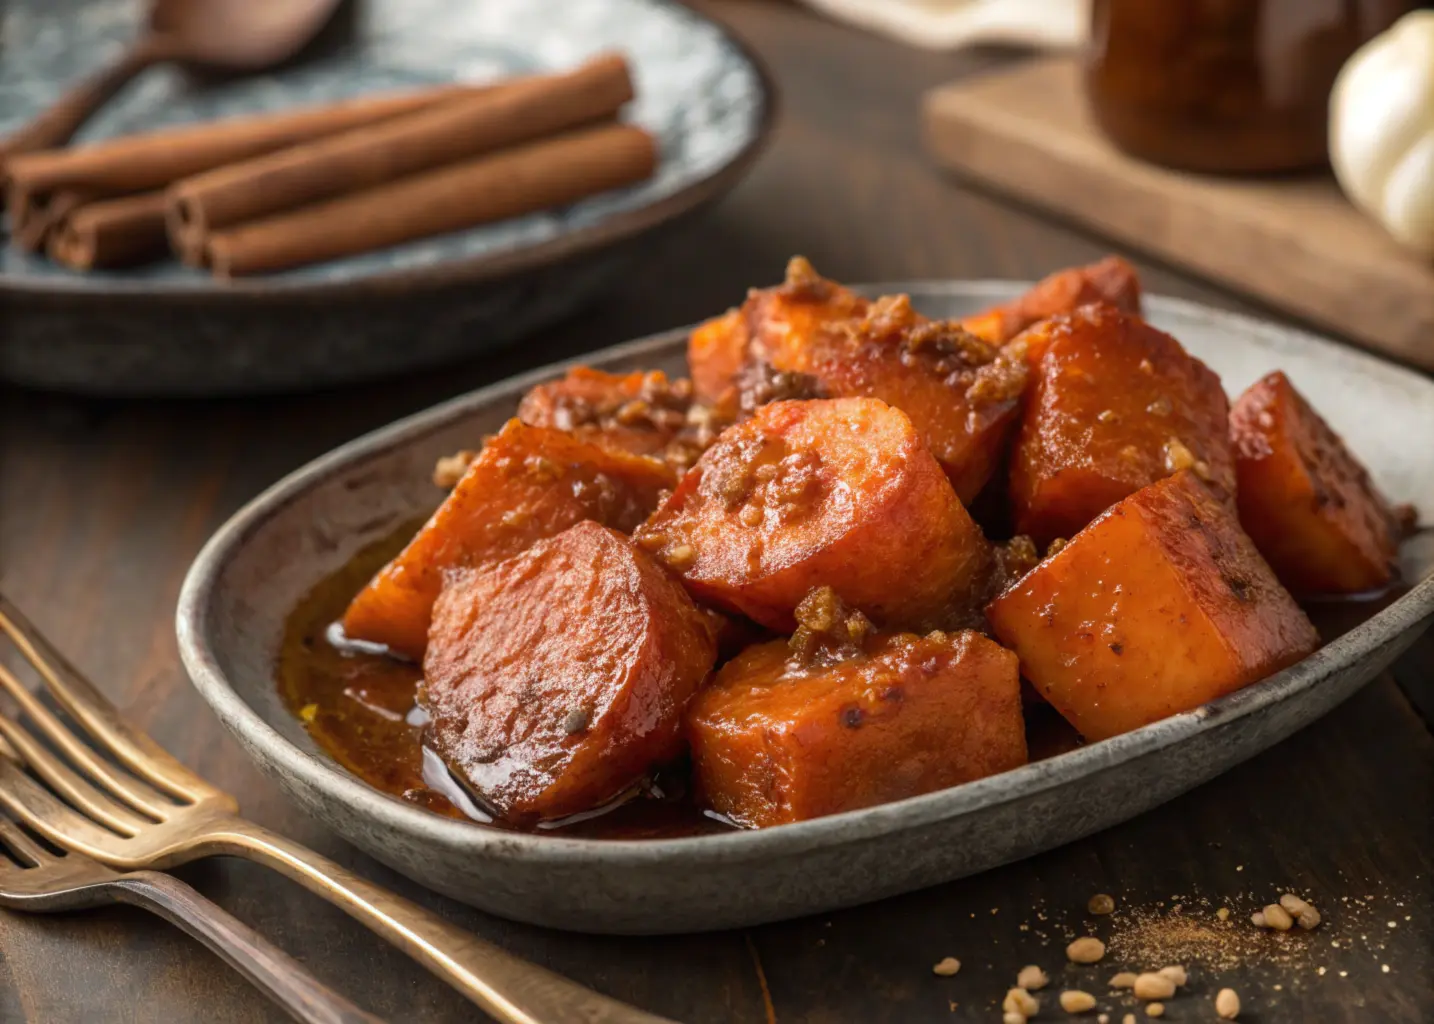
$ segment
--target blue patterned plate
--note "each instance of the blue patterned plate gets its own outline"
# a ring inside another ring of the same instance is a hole
[[[601,51],[621,50],[633,65],[639,95],[625,115],[660,138],[662,160],[656,178],[640,186],[595,197],[564,209],[479,227],[293,271],[227,284],[171,261],[131,270],[76,273],[8,248],[0,256],[0,378],[48,387],[133,394],[243,392],[317,387],[442,362],[508,343],[575,310],[631,265],[653,235],[729,190],[753,160],[771,124],[772,101],[767,77],[747,51],[718,26],[678,4],[659,0],[365,0],[357,10],[354,39],[336,52],[282,71],[201,88],[173,69],[156,69],[143,75],[84,127],[81,142],[173,124],[271,110],[380,90],[443,81],[486,81],[518,73],[570,67]],[[12,0],[0,10],[0,134],[12,129],[59,96],[69,83],[113,58],[144,21],[144,0]]]

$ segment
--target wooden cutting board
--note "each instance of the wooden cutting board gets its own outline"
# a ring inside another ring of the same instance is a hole
[[[940,164],[981,184],[1072,219],[1117,240],[1426,369],[1434,369],[1434,266],[1401,249],[1345,199],[1330,175],[1259,179],[1228,179],[1191,175],[1140,162],[1117,151],[1097,130],[1086,112],[1077,63],[1068,57],[1025,62],[1014,69],[958,81],[930,92],[925,99],[924,126],[928,150]]]

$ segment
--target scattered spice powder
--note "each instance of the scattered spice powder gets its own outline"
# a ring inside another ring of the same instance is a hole
[[[1240,1011],[1240,999],[1233,989],[1217,987],[1221,973],[1238,972],[1249,985],[1249,968],[1260,968],[1270,992],[1296,991],[1340,966],[1329,958],[1364,954],[1373,958],[1385,975],[1393,970],[1381,957],[1388,937],[1397,926],[1392,909],[1405,904],[1387,895],[1328,897],[1321,904],[1339,908],[1324,929],[1336,931],[1327,944],[1302,933],[1321,924],[1319,911],[1298,895],[1279,889],[1235,894],[1237,900],[1214,902],[1199,895],[1178,895],[1144,904],[1124,903],[1103,916],[1100,939],[1075,929],[1075,907],[1061,914],[1047,914],[1038,903],[1029,909],[1035,920],[1017,925],[1044,946],[1064,944],[1069,963],[1064,967],[1067,984],[1075,982],[1083,965],[1103,960],[1126,969],[1110,977],[1112,1011],[1118,1013],[1132,995],[1146,999],[1145,1015],[1155,1017],[1165,1014],[1164,1000],[1175,998],[1177,1010],[1190,975],[1186,964],[1200,969],[1210,988],[1196,987],[1195,994],[1222,1019],[1233,1020]],[[1051,979],[1038,964],[1023,967],[1003,1004],[1003,1021],[1024,1024],[1041,1005],[1029,990],[1045,986]],[[1264,904],[1257,914],[1286,926],[1252,927],[1245,915],[1275,894],[1279,902]],[[1061,993],[1058,1003],[1086,1004],[1074,987]],[[1121,1024],[1136,1024],[1137,1014],[1125,1012]],[[1267,976],[1277,970],[1285,985]],[[1094,896],[1084,909],[1093,914]],[[1347,978],[1350,972],[1340,969],[1337,976]],[[1138,978],[1144,982],[1132,993]]]

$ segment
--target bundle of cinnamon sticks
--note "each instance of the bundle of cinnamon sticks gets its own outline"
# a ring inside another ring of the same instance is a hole
[[[2,166],[12,243],[77,269],[128,266],[173,254],[226,280],[320,262],[558,206],[649,178],[656,170],[657,145],[647,131],[615,120],[635,92],[625,59],[608,54],[567,72],[519,78],[488,86],[451,85],[148,133],[83,146],[14,156]]]

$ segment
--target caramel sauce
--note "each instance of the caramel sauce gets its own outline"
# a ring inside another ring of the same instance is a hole
[[[422,741],[424,717],[415,700],[422,677],[421,666],[374,650],[372,645],[346,641],[336,626],[352,596],[409,540],[422,520],[403,525],[389,537],[366,548],[309,592],[287,619],[277,665],[277,687],[290,712],[303,721],[315,743],[345,769],[377,790],[441,815],[503,830],[514,827],[488,816]],[[727,832],[734,826],[704,808],[691,796],[686,764],[661,769],[646,786],[596,813],[577,815],[565,822],[545,823],[534,831],[573,837],[612,839],[670,838]],[[1379,595],[1310,601],[1303,604],[1326,643],[1359,624],[1408,591],[1398,585]],[[1074,730],[1044,702],[1025,706],[1030,760],[1045,759],[1076,748],[1082,743]]]
[[[346,640],[335,626],[352,597],[415,533],[422,519],[396,529],[393,535],[360,551],[348,564],[318,583],[287,619],[277,664],[277,685],[287,708],[303,722],[315,743],[345,769],[378,790],[438,814],[495,828],[512,829],[512,825],[489,817],[433,753],[422,745],[424,716],[416,704],[417,689],[423,678],[420,666]],[[576,837],[618,839],[667,838],[729,831],[732,826],[708,814],[689,796],[686,766],[678,765],[659,771],[648,786],[594,815],[577,815],[567,821],[540,825],[537,832]]]

